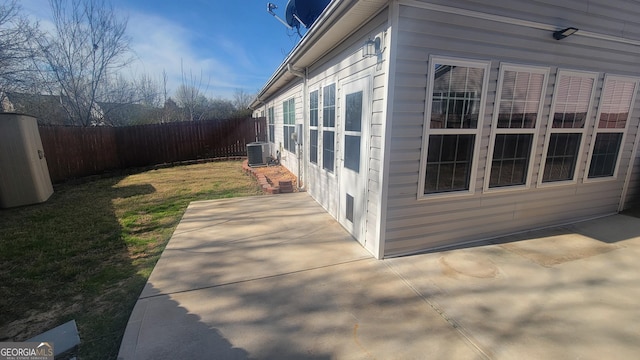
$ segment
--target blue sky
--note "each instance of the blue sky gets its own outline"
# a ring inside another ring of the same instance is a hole
[[[211,97],[231,98],[237,88],[254,95],[269,78],[273,72],[299,40],[298,36],[266,12],[267,0],[176,0],[172,1],[132,0],[111,0],[117,12],[129,18],[127,30],[136,59],[128,73],[134,75],[143,72],[160,79],[163,69],[167,72],[169,80],[169,91],[173,92],[181,83],[181,62],[186,73],[198,78],[202,72],[203,90],[208,86],[207,95]],[[48,0],[19,0],[25,13],[39,20],[46,30],[50,17]],[[271,0],[278,8],[275,12],[283,18],[287,0]]]

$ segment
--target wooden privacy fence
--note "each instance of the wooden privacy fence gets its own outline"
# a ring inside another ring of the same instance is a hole
[[[244,119],[232,119],[145,125],[122,127],[94,127],[40,126],[39,129],[52,182],[60,182],[68,179],[98,174],[114,170],[209,158],[221,158],[246,156],[246,144],[256,141],[266,141],[266,118],[246,118]]]

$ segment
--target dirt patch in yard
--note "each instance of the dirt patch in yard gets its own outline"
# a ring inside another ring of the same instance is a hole
[[[288,169],[281,165],[272,165],[274,166],[251,167],[251,172],[257,175],[264,175],[269,183],[274,187],[280,186],[280,181],[290,181],[292,185],[293,192],[297,192],[297,177],[288,170]]]
[[[290,172],[282,165],[275,166],[270,166],[253,168],[257,173],[265,175],[273,185],[278,185],[279,181],[291,181],[294,186],[294,191],[297,191],[297,177]]]

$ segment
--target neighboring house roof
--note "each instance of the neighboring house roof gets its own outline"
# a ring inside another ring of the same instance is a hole
[[[54,95],[30,94],[9,92],[4,93],[0,96],[2,108],[0,108],[1,112],[17,112],[31,115],[37,117],[40,124],[55,125],[74,125],[68,116],[61,104],[60,96]],[[101,102],[94,105],[91,113],[93,118],[92,126],[103,126],[107,124],[114,125],[123,125],[128,123],[130,119],[137,119],[147,112],[149,108],[145,106],[137,104],[129,104],[107,103]]]
[[[389,0],[333,0],[311,27],[301,40],[286,58],[260,91],[249,107],[253,109],[257,108],[260,104],[286,85],[297,76],[290,71],[291,68],[304,69],[312,65],[323,56],[339,45],[341,41],[357,30],[369,19],[378,13],[387,4]]]
[[[2,102],[2,112],[17,112],[31,115],[36,117],[41,124],[70,125],[70,121],[60,102],[60,96],[36,94],[28,94],[12,92],[6,92]]]

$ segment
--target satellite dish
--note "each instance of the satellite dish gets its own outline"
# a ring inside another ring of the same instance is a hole
[[[293,28],[299,29],[300,25],[300,23],[294,16],[294,15],[296,11],[295,0],[289,0],[286,7],[285,14],[285,19],[288,24]]]
[[[289,0],[289,1],[286,7],[286,22],[292,27],[299,29],[301,24],[308,29],[315,21],[331,1],[332,0]]]

